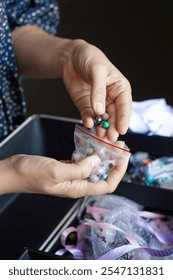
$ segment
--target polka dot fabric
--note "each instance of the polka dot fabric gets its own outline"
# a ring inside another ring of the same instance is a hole
[[[18,74],[18,70],[15,61],[13,49],[13,44],[11,34],[13,30],[27,24],[36,25],[43,29],[51,34],[56,34],[57,26],[59,22],[59,13],[57,0],[0,0],[0,142],[9,134],[25,119],[26,113],[26,107],[23,89],[22,90],[21,83],[21,79]]]

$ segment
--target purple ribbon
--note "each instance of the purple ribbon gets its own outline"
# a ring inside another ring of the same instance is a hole
[[[75,259],[80,260],[85,260],[85,257],[81,250],[74,248],[72,249],[62,249],[58,250],[55,254],[61,256],[63,256],[66,252],[70,252]]]
[[[173,246],[172,248],[159,250],[146,247],[139,247],[132,245],[123,245],[123,246],[116,248],[101,256],[98,260],[116,260],[121,257],[125,254],[131,252],[131,251],[142,250],[146,251],[149,255],[159,257],[164,257],[169,256],[173,254]],[[80,260],[84,260],[86,259],[84,254],[83,254],[81,250],[77,249],[59,249],[55,254],[62,256],[64,253],[69,252],[73,255],[74,259]]]
[[[149,255],[159,257],[165,257],[173,254],[173,246],[172,248],[159,250],[146,247],[139,247],[131,245],[123,245],[123,246],[116,248],[110,251],[99,258],[97,259],[102,260],[115,260],[121,257],[125,254],[135,250],[145,250]]]
[[[85,256],[80,249],[80,244],[81,240],[79,238],[84,231],[86,225],[91,227],[101,229],[99,230],[108,229],[115,230],[123,234],[130,244],[121,246],[114,249],[101,256],[98,260],[115,260],[121,257],[125,254],[135,250],[142,250],[148,253],[149,255],[159,257],[164,257],[169,256],[173,254],[173,247],[165,249],[154,249],[146,247],[141,247],[135,239],[126,232],[115,226],[111,224],[99,221],[99,218],[106,212],[111,211],[108,209],[93,207],[87,207],[87,213],[91,213],[93,216],[93,209],[96,212],[95,217],[98,222],[86,222],[80,225],[76,228],[72,227],[68,228],[62,233],[61,240],[62,244],[66,249],[60,249],[55,253],[62,256],[65,252],[69,252],[73,255],[74,259],[80,259],[78,260],[86,259]],[[153,219],[157,219],[164,218],[165,215],[144,211],[139,211],[138,213],[141,218],[136,221],[136,217],[133,217],[133,222],[144,228],[150,232],[154,236],[163,244],[168,245],[173,245],[173,235],[169,233],[158,232],[151,227],[144,218]],[[70,232],[77,232],[77,234],[79,241],[76,248],[72,248],[72,246],[66,245],[66,238]]]
[[[75,247],[75,245],[68,245],[66,244],[66,240],[69,234],[73,232],[76,232],[77,234],[77,228],[73,227],[69,227],[65,229],[62,234],[60,239],[61,243],[63,246],[64,247],[67,249],[70,249]]]
[[[111,211],[110,209],[95,207],[91,206],[93,207],[88,206],[86,209],[86,213],[91,214],[92,216],[95,220],[96,221],[100,221],[100,218],[103,214]]]
[[[96,222],[87,222],[82,224],[77,227],[78,236],[80,236],[83,231],[84,231],[84,227],[88,225],[89,226],[94,228],[105,229],[109,229],[117,231],[123,234],[129,242],[130,243],[133,245],[138,246],[140,246],[136,240],[130,235],[119,228],[113,225],[108,223],[98,222],[94,223]]]
[[[147,230],[154,236],[158,239],[157,240],[163,244],[168,245],[173,245],[173,235],[170,233],[166,233],[160,232],[152,228],[144,219],[140,219],[136,220],[137,219],[133,218],[133,222],[137,224]]]

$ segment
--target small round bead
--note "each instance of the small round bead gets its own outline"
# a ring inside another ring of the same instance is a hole
[[[83,215],[83,219],[92,219],[92,215],[88,213],[86,213]]]
[[[87,148],[87,152],[86,150],[88,156],[92,155],[93,153],[94,155],[94,149],[92,148]]]
[[[97,151],[98,156],[101,158],[101,159],[106,157],[107,152],[106,148],[99,148],[101,149]]]
[[[102,123],[102,127],[105,129],[108,129],[110,126],[109,122],[105,121]]]
[[[81,146],[85,144],[86,142],[84,139],[80,138],[78,138],[76,142],[77,142],[77,145]]]
[[[146,177],[145,181],[148,186],[152,184],[155,180],[155,177],[151,175],[150,175]]]
[[[67,237],[67,241],[65,242],[69,245],[70,244],[76,244],[77,240],[77,236],[76,232],[71,232]]]
[[[109,120],[110,116],[106,111],[102,116],[103,120],[105,121]]]
[[[101,173],[100,180],[106,180],[107,176],[108,178],[108,173],[103,173],[102,175]]]
[[[89,178],[92,183],[97,183],[95,182],[99,181],[99,176],[94,174],[92,174]]]
[[[94,118],[94,122],[96,126],[98,126],[102,124],[103,122],[103,118],[100,116],[98,116]]]
[[[73,152],[72,157],[71,156],[72,161],[77,162],[81,160],[82,158],[80,155],[75,152]]]

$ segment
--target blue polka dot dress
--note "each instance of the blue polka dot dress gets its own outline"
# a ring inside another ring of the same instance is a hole
[[[25,119],[26,113],[26,107],[24,95],[23,90],[20,83],[21,79],[18,73],[17,65],[16,65],[14,56],[13,45],[11,34],[14,29],[22,26],[27,24],[36,25],[43,29],[51,34],[55,34],[59,20],[59,13],[57,0],[0,0],[0,142],[9,134]]]

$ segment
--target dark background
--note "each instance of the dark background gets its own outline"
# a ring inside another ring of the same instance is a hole
[[[165,97],[168,103],[173,105],[173,40],[173,0],[109,0],[105,1],[101,0],[59,0],[61,16],[61,21],[57,33],[60,36],[70,38],[82,38],[99,47],[129,80],[132,86],[133,94],[133,100],[139,101],[140,100],[159,97]],[[69,117],[78,118],[79,114],[68,95],[61,80],[56,79],[54,80],[24,80],[24,86],[28,107],[28,115],[36,113],[43,113]]]

